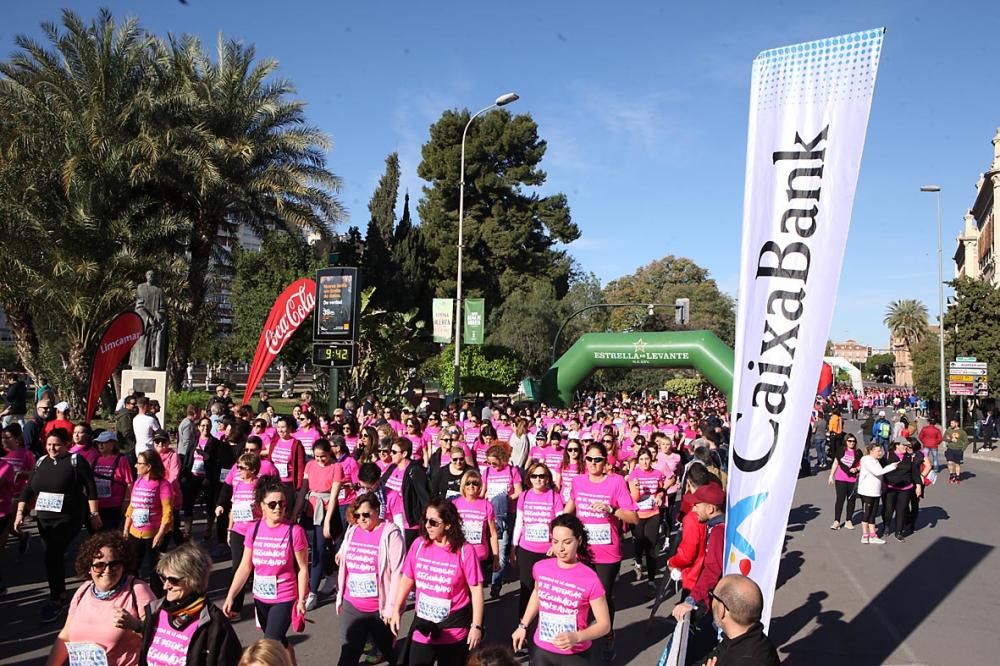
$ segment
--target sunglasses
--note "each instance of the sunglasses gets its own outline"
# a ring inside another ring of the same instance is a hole
[[[163,583],[168,583],[172,586],[177,587],[183,582],[183,578],[175,576],[166,576],[162,574],[159,574],[159,577]]]
[[[482,483],[479,481],[470,481],[463,484],[466,486],[470,486],[481,487]]]
[[[598,457],[586,456],[585,459],[588,463],[597,464],[601,464],[606,461],[606,457]]]
[[[610,444],[614,443],[614,440],[612,439],[603,439],[602,442],[606,444]]]
[[[532,479],[537,479],[544,480],[548,478],[548,474],[531,474],[530,477]]]
[[[464,463],[465,459],[463,457],[459,457],[457,458],[453,458],[452,457],[451,462],[456,463]]]
[[[121,560],[113,560],[108,562],[99,561],[91,563],[91,569],[97,572],[101,573],[110,568],[119,569],[124,566],[124,562]]]
[[[370,512],[359,512],[355,514],[358,519],[368,519],[372,517],[374,513]]]
[[[442,524],[441,520],[430,518],[429,517],[424,519],[425,525],[436,528]]]
[[[280,500],[276,501],[266,502],[263,504],[269,509],[273,511],[280,507],[280,508],[284,508],[287,504],[285,500]]]
[[[388,454],[392,452],[388,449],[379,449],[378,452],[380,454]]]
[[[439,438],[439,441],[444,442],[450,442],[448,443],[455,441],[451,438]]]
[[[398,449],[392,449],[390,452],[394,455],[398,455],[402,453],[402,451]]]
[[[580,450],[579,448],[569,448],[565,449],[567,453],[573,453],[577,454],[581,451]]]

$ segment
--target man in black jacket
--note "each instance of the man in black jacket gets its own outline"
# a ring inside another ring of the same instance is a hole
[[[899,463],[895,469],[882,475],[886,488],[883,500],[884,509],[883,520],[883,529],[887,533],[894,514],[896,518],[895,537],[900,542],[905,541],[904,531],[908,523],[907,518],[911,497],[914,493],[919,498],[922,494],[922,489],[919,463],[916,463],[909,449],[909,442],[904,438],[898,438],[894,443],[894,450],[883,458],[883,467],[895,462]]]
[[[765,634],[760,620],[763,609],[763,598],[760,589],[752,579],[738,574],[723,576],[710,594],[712,614],[716,624],[722,631],[722,640],[701,664],[709,666],[733,666],[737,665],[776,666],[780,661],[775,646]]]

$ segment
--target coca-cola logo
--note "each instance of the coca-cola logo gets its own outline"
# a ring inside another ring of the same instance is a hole
[[[273,355],[277,355],[291,336],[313,310],[315,306],[315,296],[309,284],[304,283],[293,292],[285,303],[284,311],[280,318],[271,329],[265,331],[265,342],[267,350]]]

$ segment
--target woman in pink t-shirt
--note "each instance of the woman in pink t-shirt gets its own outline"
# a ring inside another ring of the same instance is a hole
[[[652,467],[653,453],[647,448],[640,448],[638,453],[636,466],[628,477],[629,490],[637,506],[638,523],[633,528],[634,557],[636,569],[637,579],[645,578],[651,587],[655,579],[655,564],[660,523],[660,508],[664,502],[665,490],[664,485],[665,479],[663,473]]]
[[[304,529],[288,520],[288,502],[284,484],[273,476],[260,477],[256,485],[254,499],[264,516],[250,528],[245,538],[245,549],[239,567],[235,572],[222,610],[229,618],[234,616],[235,596],[240,593],[252,573],[255,611],[257,622],[266,637],[276,640],[285,645],[294,663],[294,652],[287,640],[287,633],[291,625],[294,608],[302,617],[306,614],[305,601],[309,591],[308,545]]]
[[[532,575],[536,584],[526,608],[521,614],[517,628],[512,635],[513,648],[518,651],[525,645],[528,627],[537,614],[539,621],[533,637],[535,650],[530,663],[546,665],[591,663],[589,652],[593,641],[607,634],[612,625],[604,587],[591,566],[586,530],[578,518],[569,514],[562,514],[551,522],[551,549],[555,557],[540,561],[533,566]],[[591,613],[595,621],[589,624]]]
[[[267,456],[275,466],[278,471],[280,479],[285,484],[288,491],[297,490],[301,487],[305,464],[305,450],[301,442],[290,434],[294,423],[289,417],[282,417],[277,420],[276,431],[276,437],[272,440],[272,444]]]
[[[82,543],[75,562],[77,574],[85,581],[73,596],[65,624],[55,641],[49,655],[48,664],[106,663],[110,666],[136,666],[139,662],[142,645],[141,629],[147,605],[155,600],[155,595],[146,583],[129,575],[132,556],[128,543],[118,532],[104,531],[95,534]]]
[[[484,602],[480,567],[473,547],[466,542],[461,527],[461,518],[452,502],[435,497],[426,505],[418,536],[411,546],[405,559],[389,625],[394,634],[398,634],[402,609],[410,592],[415,589],[415,618],[411,626],[410,664],[437,664],[441,666],[463,666],[470,649],[475,649],[482,639]]]
[[[480,497],[480,492],[483,485],[483,478],[478,470],[469,469],[463,475],[460,481],[461,495],[452,500],[461,518],[462,530],[468,544],[472,545],[481,566],[484,580],[493,573],[501,570],[500,548],[493,505],[490,500]]]
[[[261,466],[261,459],[254,453],[245,453],[240,456],[234,469],[235,473],[231,483],[223,484],[216,509],[216,517],[222,517],[228,509],[228,535],[227,542],[231,550],[231,568],[233,577],[244,556],[246,534],[260,520],[262,515],[259,504],[255,500],[255,488]],[[235,597],[233,611],[238,614],[243,610],[245,588]]]
[[[89,423],[82,423],[74,426],[72,433],[72,444],[70,452],[78,454],[85,459],[92,468],[99,454],[98,450],[93,443],[93,432]]]
[[[36,462],[34,454],[24,446],[21,426],[17,423],[11,423],[2,429],[2,448],[6,452],[3,457],[13,468],[15,473],[14,488],[14,494],[19,497],[28,481]]]
[[[563,511],[564,501],[554,486],[551,472],[545,464],[540,462],[534,462],[529,464],[525,475],[529,482],[529,488],[519,496],[512,536],[512,542],[515,546],[510,562],[518,568],[520,582],[519,603],[519,612],[523,613],[534,588],[534,580],[531,574],[534,564],[547,556],[550,548],[550,536],[549,525],[556,516]]]
[[[336,607],[342,644],[338,666],[355,666],[361,656],[366,637],[370,635],[376,648],[391,665],[395,663],[393,637],[385,622],[391,617],[405,553],[405,543],[402,531],[395,524],[379,519],[383,509],[376,493],[366,493],[355,498],[348,511],[355,523],[347,528],[342,545],[335,556],[339,567]]]
[[[131,487],[135,479],[133,469],[127,457],[119,452],[116,434],[113,430],[106,430],[98,435],[96,439],[99,455],[93,467],[98,499],[98,509],[105,529],[119,530],[123,524],[124,514]]]
[[[156,565],[165,548],[166,536],[172,526],[173,502],[173,492],[170,484],[164,477],[165,472],[159,456],[153,449],[138,453],[136,465],[138,477],[132,486],[129,505],[126,510],[123,534],[128,540],[133,553],[136,572],[140,572],[150,583],[158,597],[163,591],[162,584],[155,575]]]
[[[565,509],[566,513],[575,513],[584,525],[593,554],[594,568],[604,587],[613,626],[615,610],[613,586],[619,575],[622,557],[621,548],[621,530],[623,524],[633,525],[638,522],[637,507],[622,476],[608,472],[608,451],[602,442],[592,442],[586,450],[587,474],[576,478],[573,484],[570,500]],[[605,661],[613,661],[615,652],[614,645],[614,635],[612,630],[601,651]]]

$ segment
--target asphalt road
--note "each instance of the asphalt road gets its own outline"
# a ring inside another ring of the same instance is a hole
[[[967,454],[966,482],[959,486],[943,483],[930,488],[921,512],[916,533],[901,544],[891,540],[883,546],[861,545],[859,530],[832,531],[833,488],[828,487],[824,476],[800,479],[791,511],[770,631],[785,664],[811,666],[838,665],[919,664],[950,666],[1000,662],[1000,634],[992,625],[1000,605],[1000,552],[1000,523],[995,518],[1000,463],[970,459]],[[26,557],[19,559],[12,541],[0,556],[0,564],[10,592],[0,600],[0,664],[42,664],[59,626],[41,625],[37,618],[45,596],[41,543],[34,537]],[[617,588],[617,664],[655,664],[673,623],[662,618],[649,623],[649,599],[631,571],[631,560],[626,560]],[[316,623],[307,626],[307,634],[293,636],[300,664],[332,664],[339,654],[337,619],[329,602],[309,615]],[[487,601],[485,641],[507,642],[517,619],[517,583],[507,583],[500,601]],[[212,581],[213,599],[221,599],[228,582],[228,562],[219,564]],[[248,606],[236,630],[246,645],[258,636]],[[661,607],[660,618],[668,616],[673,598]]]

